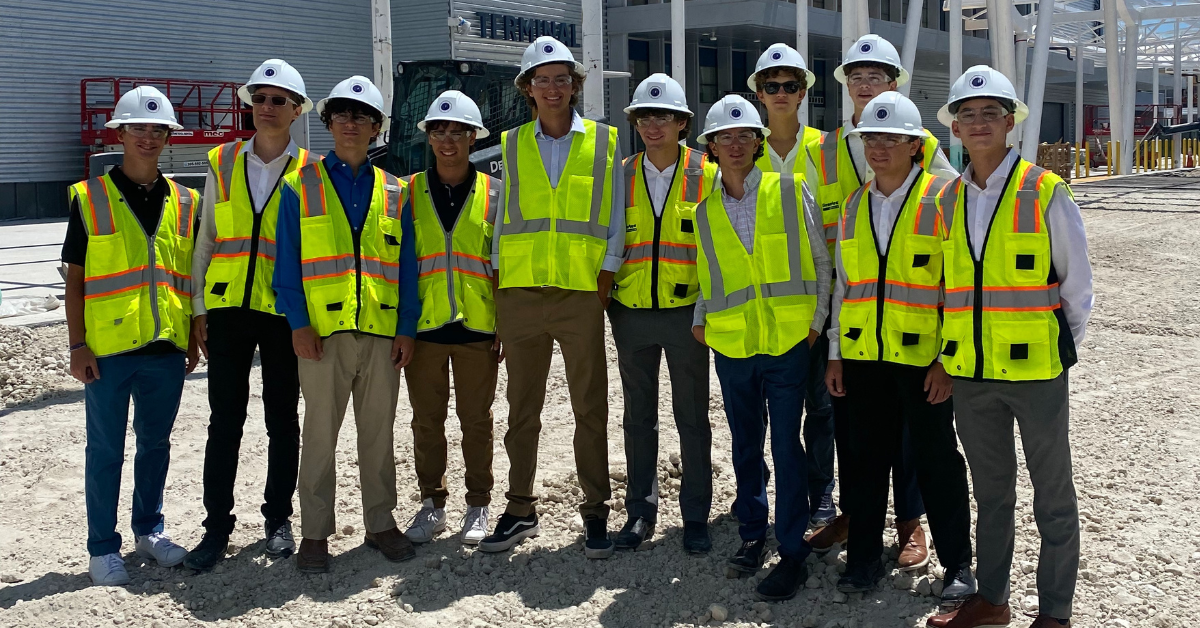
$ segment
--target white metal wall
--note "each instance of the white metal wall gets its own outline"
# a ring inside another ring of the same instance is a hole
[[[522,0],[518,2],[511,0],[450,0],[450,17],[463,17],[472,24],[466,34],[453,33],[453,58],[465,60],[478,60],[519,65],[522,53],[530,42],[485,38],[480,36],[480,22],[477,12],[481,11],[527,18],[560,22],[575,25],[577,43],[582,43],[581,4],[580,0]],[[581,47],[571,48],[577,59],[581,57]]]

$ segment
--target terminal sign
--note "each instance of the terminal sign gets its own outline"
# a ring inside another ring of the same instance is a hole
[[[480,26],[480,36],[486,38],[522,42],[532,42],[538,37],[546,35],[551,36],[570,47],[578,46],[576,35],[577,25],[547,20],[532,19],[490,12],[477,12]]]

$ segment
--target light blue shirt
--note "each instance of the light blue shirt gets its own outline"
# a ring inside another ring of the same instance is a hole
[[[624,259],[625,227],[624,180],[620,166],[622,159],[618,143],[615,151],[611,176],[611,207],[607,238],[607,251],[601,269],[615,273],[620,269]],[[540,118],[535,123],[535,135],[543,165],[552,187],[556,188],[567,163],[575,133],[586,133],[582,118],[578,113],[573,111],[570,131],[562,138],[552,138],[543,132]],[[499,268],[499,245],[504,219],[501,215],[496,221],[492,241],[492,268]]]

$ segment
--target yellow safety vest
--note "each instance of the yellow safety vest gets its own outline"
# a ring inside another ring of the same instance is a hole
[[[723,207],[722,194],[715,190],[696,207],[699,241],[698,274],[706,306],[705,341],[712,349],[728,357],[744,358],[759,354],[782,355],[807,338],[817,304],[818,287],[814,260],[802,211],[803,206],[802,191],[791,174],[763,173],[757,196],[753,253],[747,252]]]
[[[495,308],[492,291],[490,254],[493,226],[500,202],[500,181],[480,172],[450,233],[446,233],[432,201],[425,171],[410,176],[408,188],[413,202],[415,242],[419,269],[418,286],[421,302],[421,317],[418,323],[418,331],[434,330],[452,322],[461,322],[465,328],[484,333],[495,333]]]
[[[975,261],[968,235],[964,188],[961,177],[946,187],[938,196],[946,236],[942,243],[946,292],[943,327],[942,362],[950,376],[980,380],[1024,381],[1053,379],[1077,361],[1074,342],[1062,311],[1057,277],[1051,261],[1051,244],[1046,215],[1052,199],[1060,187],[1069,195],[1071,190],[1059,176],[1021,159],[1012,168],[983,244],[981,261]]]
[[[845,206],[842,238],[838,242],[847,286],[838,318],[841,354],[844,359],[888,362],[916,366],[929,366],[940,352],[938,307],[941,301],[942,267],[941,235],[938,231],[937,195],[949,181],[921,171],[911,185],[892,230],[887,249],[881,253],[875,236],[867,184],[851,195]]]
[[[88,238],[85,265],[84,301],[85,343],[98,358],[139,349],[156,340],[168,340],[183,351],[188,348],[191,316],[191,262],[193,246],[192,226],[199,197],[197,192],[168,180],[169,189],[156,232],[147,234],[110,177],[106,175],[73,184],[69,190],[70,199],[77,201]]]
[[[216,189],[216,202],[213,208],[216,236],[210,263],[205,274],[205,307],[210,310],[225,307],[241,307],[249,296],[249,309],[272,314],[278,314],[274,307],[275,299],[272,282],[276,252],[276,230],[279,202],[278,183],[260,214],[255,212],[246,178],[245,154],[241,151],[245,142],[237,141],[214,147],[208,154]],[[321,157],[300,148],[298,158],[289,158],[283,174],[289,174],[304,165],[318,161]]]
[[[583,119],[585,132],[574,134],[568,159],[556,188],[551,186],[535,137],[535,121],[503,133],[505,213],[499,244],[499,288],[553,286],[570,290],[595,291],[606,250],[611,208],[611,179],[617,139],[617,128]]]
[[[801,178],[805,177],[807,173],[807,163],[806,154],[807,148],[811,143],[823,141],[825,133],[812,127],[804,126],[798,142],[797,157],[793,166],[793,174]],[[768,147],[764,145],[764,153],[754,164],[763,172],[773,172],[774,168],[770,157],[767,153]]]
[[[644,152],[624,159],[623,165],[626,188],[626,224],[624,262],[615,278],[614,298],[629,308],[672,308],[694,304],[699,294],[699,283],[696,276],[695,207],[711,187],[717,171],[716,164],[708,162],[704,151],[681,147],[679,159],[661,216],[656,216],[645,180],[643,168]]]
[[[315,162],[285,176],[284,181],[297,195],[300,201],[300,241],[303,283],[310,323],[321,337],[344,331],[355,331],[366,334],[391,338],[396,334],[399,299],[399,260],[402,235],[401,218],[403,207],[408,201],[407,186],[402,180],[374,166],[374,187],[370,205],[360,233],[356,238],[323,162]]]
[[[821,139],[808,145],[808,150],[816,170],[814,180],[808,183],[821,209],[827,243],[832,254],[832,248],[837,239],[841,209],[848,196],[868,182],[858,170],[849,152],[848,138],[842,138],[842,126],[835,131],[825,133]],[[937,139],[925,130],[927,136],[924,142],[922,168],[928,172],[939,146]]]

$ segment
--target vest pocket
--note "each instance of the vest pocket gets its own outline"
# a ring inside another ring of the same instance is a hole
[[[364,302],[360,304],[360,329],[369,334],[392,336],[396,333],[397,311],[399,299],[398,289],[395,285],[378,281],[373,281],[369,283],[364,282]]]
[[[88,334],[98,341],[92,345],[97,355],[111,354],[137,348],[142,344],[140,322],[141,308],[152,306],[142,298],[143,290],[130,290],[112,299],[86,304],[85,318],[89,325]]]
[[[1005,234],[1004,241],[1005,258],[1004,263],[1006,278],[1016,286],[1044,285],[1049,274],[1049,237],[1043,234],[1023,233]]]
[[[567,201],[564,208],[564,218],[574,221],[587,222],[591,220],[592,197],[594,180],[593,176],[570,175],[567,181]]]
[[[926,286],[935,286],[942,280],[942,240],[936,236],[909,234],[904,237],[904,244],[909,259],[903,260],[905,281]]]
[[[843,303],[838,320],[840,339],[839,343],[842,357],[846,359],[871,360],[875,358],[875,343],[874,324],[875,302],[867,303]]]
[[[705,315],[705,339],[707,344],[715,350],[732,357],[746,357],[747,352],[745,345],[746,324],[742,309],[735,309],[719,312],[710,312]]]
[[[497,270],[501,285],[505,287],[522,287],[535,285],[533,267],[533,258],[534,240],[513,240],[511,236],[505,238],[502,234],[499,246],[499,266]]]
[[[953,289],[961,287],[957,282],[960,273],[956,272],[956,265],[965,265],[970,263],[969,258],[959,261],[957,255],[958,243],[952,238],[950,239],[942,240],[940,244],[943,260],[944,268],[943,277],[946,289]],[[973,272],[967,271],[967,274],[960,276],[973,277]]]
[[[464,324],[467,328],[490,333],[495,330],[495,309],[490,284],[484,285],[475,281],[464,281],[465,289],[463,295],[465,301]]]
[[[585,240],[576,239],[570,242],[570,262],[569,282],[573,289],[582,289],[595,290],[597,286],[597,277],[602,264],[602,257],[604,253],[605,244],[589,238]]]
[[[760,250],[763,268],[764,283],[787,282],[790,278],[790,272],[788,254],[788,234],[774,234],[772,235],[759,235],[755,244]]]
[[[972,375],[974,360],[974,352],[970,350],[973,340],[972,318],[970,312],[962,316],[946,316],[942,328],[941,359],[944,369],[949,375],[961,377],[968,377]]]
[[[249,232],[243,234],[239,234],[236,226],[233,203],[232,201],[214,203],[213,216],[217,234],[218,237],[227,238],[236,237],[239,235],[249,235]]]
[[[354,317],[352,285],[348,286],[343,282],[335,285],[315,286],[305,290],[311,324],[321,336],[327,336],[331,333],[354,328]]]
[[[645,282],[648,275],[644,262],[631,264],[625,263],[614,282],[614,295],[624,305],[633,308],[649,307],[649,303],[642,303],[640,298],[642,293],[641,287]],[[661,266],[660,268],[660,282],[661,278]],[[649,290],[647,285],[646,294]]]
[[[885,313],[884,328],[888,338],[884,348],[891,354],[884,356],[885,360],[905,364],[923,366],[932,361],[937,351],[937,314],[935,310],[925,312],[891,311]]]
[[[1042,380],[1051,378],[1049,325],[1046,321],[1033,320],[1031,321],[995,321],[991,322],[992,356],[994,364],[992,378],[1006,380]]]
[[[300,217],[301,255],[302,259],[310,259],[336,256],[342,253],[337,250],[337,242],[331,215],[325,214],[316,216]]]
[[[852,239],[848,240],[840,240],[837,244],[841,252],[841,262],[846,281],[850,283],[855,283],[861,281],[861,277],[859,267],[858,247],[859,243],[857,239]]]

